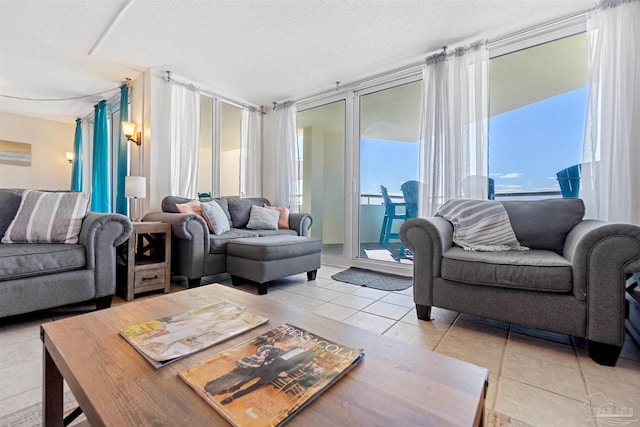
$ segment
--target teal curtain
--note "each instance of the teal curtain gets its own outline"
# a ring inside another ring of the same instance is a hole
[[[95,212],[111,212],[112,191],[111,184],[111,176],[109,164],[109,151],[108,130],[106,101],[102,100],[94,107],[94,137],[93,150],[91,210]]]
[[[116,212],[124,215],[128,215],[128,200],[125,196],[125,178],[128,173],[128,141],[122,131],[122,121],[129,121],[128,106],[128,87],[126,84],[121,87],[120,100],[120,121],[118,124],[118,143],[117,166],[116,208]]]
[[[82,139],[82,134],[81,119],[77,118],[76,122],[76,126],[74,142],[74,153],[72,169],[71,190],[74,191],[83,191],[83,174]]]

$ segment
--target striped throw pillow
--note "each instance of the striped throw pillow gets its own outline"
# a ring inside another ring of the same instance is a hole
[[[6,231],[1,243],[64,243],[73,244],[77,243],[83,219],[88,209],[90,198],[90,193],[74,192],[46,192],[31,190],[25,190],[22,195],[21,203],[16,215]]]

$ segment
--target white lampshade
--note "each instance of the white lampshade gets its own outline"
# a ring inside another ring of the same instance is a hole
[[[124,121],[122,123],[121,121],[123,134],[128,137],[130,137],[134,135],[136,129],[136,125],[134,122]]]
[[[146,198],[146,178],[142,176],[125,176],[125,197],[130,198]]]

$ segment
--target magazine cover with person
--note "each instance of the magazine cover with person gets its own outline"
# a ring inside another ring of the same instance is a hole
[[[192,367],[179,371],[179,376],[234,426],[277,426],[282,424],[346,373],[364,357],[363,350],[344,346],[287,323],[250,340],[215,355]]]
[[[216,303],[158,319],[133,325],[122,329],[119,333],[156,368],[160,367],[256,327],[268,321],[268,319],[250,312],[244,307],[238,306],[227,301],[222,300]]]

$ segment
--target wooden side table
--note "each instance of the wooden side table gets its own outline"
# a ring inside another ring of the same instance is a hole
[[[133,222],[134,229],[129,239],[117,248],[117,288],[120,295],[127,301],[132,300],[137,293],[163,289],[164,293],[168,293],[170,288],[171,224],[156,222]]]
[[[626,281],[626,317],[625,324],[629,332],[638,344],[640,344],[640,273],[636,273]]]

